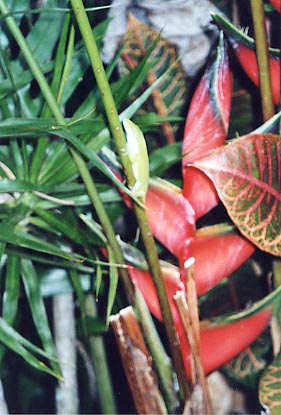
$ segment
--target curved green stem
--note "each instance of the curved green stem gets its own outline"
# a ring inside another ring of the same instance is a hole
[[[135,180],[130,160],[127,153],[126,142],[122,127],[110,87],[98,49],[92,31],[82,0],[71,0],[72,7],[87,50],[90,61],[103,102],[112,135],[114,137],[119,156],[130,188],[134,185]],[[189,394],[189,390],[178,340],[174,325],[165,287],[161,274],[161,269],[154,239],[149,226],[145,211],[141,206],[135,204],[135,211],[143,241],[145,246],[146,256],[150,270],[157,292],[163,319],[170,347],[175,370],[177,374],[181,389],[187,399]]]

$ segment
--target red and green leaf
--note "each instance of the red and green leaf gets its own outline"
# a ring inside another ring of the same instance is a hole
[[[235,140],[230,144],[216,150],[208,157],[196,161],[192,164],[203,171],[213,182],[221,199],[234,223],[245,236],[261,249],[274,255],[281,256],[281,191],[281,136],[269,134],[251,134]]]
[[[187,117],[185,126],[182,150],[183,155],[182,166],[183,170],[184,194],[189,200],[195,211],[197,218],[203,215],[218,203],[218,198],[215,190],[212,184],[205,175],[189,166],[187,164],[205,155],[211,150],[223,144],[226,138],[229,123],[230,105],[232,85],[232,78],[229,67],[229,61],[222,34],[217,51],[216,59],[206,70],[197,88],[193,97]],[[198,189],[201,189],[199,196]]]

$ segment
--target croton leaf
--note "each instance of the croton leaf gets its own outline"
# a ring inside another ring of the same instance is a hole
[[[255,342],[242,352],[235,358],[225,365],[223,369],[227,376],[237,382],[246,386],[255,388],[256,386],[257,379],[265,368],[266,364],[266,354],[269,353],[271,346],[271,341],[270,337],[266,331],[261,336],[257,338]]]
[[[156,60],[152,70],[150,70],[143,86],[145,88],[153,84],[158,77],[162,74],[170,67],[172,67],[160,86],[153,91],[151,97],[146,104],[146,109],[157,113],[163,116],[172,115],[176,116],[181,115],[184,107],[187,93],[186,86],[186,77],[181,64],[178,60],[176,49],[167,39],[160,36],[158,32],[137,20],[131,13],[128,17],[128,29],[122,43],[125,44],[119,65],[120,72],[124,75],[135,69],[156,39],[157,41],[151,54],[149,60]],[[175,127],[168,122],[163,122],[163,131],[168,143],[174,142]]]
[[[266,409],[267,413],[276,414],[280,414],[281,410],[281,392],[280,381],[281,371],[280,367],[281,363],[281,354],[279,354],[274,360],[267,368],[264,372],[261,378],[259,388],[259,399],[262,406]]]
[[[219,148],[207,157],[195,161],[193,165],[203,171],[213,181],[219,196],[232,220],[243,234],[261,249],[274,255],[281,256],[281,195],[280,191],[281,185],[281,136],[267,133],[268,134],[250,134],[235,140],[230,144]]]

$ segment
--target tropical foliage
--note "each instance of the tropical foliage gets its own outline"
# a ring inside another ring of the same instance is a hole
[[[107,9],[79,0],[63,1],[49,0],[45,6],[27,6],[25,1],[0,1],[1,27],[0,84],[0,249],[1,261],[0,374],[9,411],[13,413],[99,413],[152,413],[211,412],[212,399],[205,376],[218,369],[239,388],[245,388],[256,396],[250,411],[259,413],[262,406],[277,414],[281,407],[279,374],[280,368],[279,340],[280,328],[281,185],[280,90],[280,45],[273,36],[276,22],[280,16],[280,2],[249,1],[249,14],[242,19],[249,27],[248,35],[231,23],[234,10],[241,13],[236,2],[214,2],[222,12],[211,16],[217,28],[217,38],[208,60],[192,79],[185,73],[175,47],[159,33],[130,16],[128,30],[113,61],[105,67],[100,56],[103,38],[108,26]],[[69,381],[71,395],[64,395]]]

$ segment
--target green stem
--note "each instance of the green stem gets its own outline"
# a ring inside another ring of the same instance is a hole
[[[71,4],[80,30],[89,56],[90,61],[103,102],[111,132],[114,137],[119,157],[123,167],[127,180],[128,186],[132,187],[135,182],[131,164],[127,152],[125,139],[122,127],[110,87],[99,52],[82,0],[71,0]],[[187,399],[189,394],[189,390],[178,340],[165,287],[161,274],[161,270],[154,238],[150,230],[147,218],[143,208],[135,203],[135,211],[145,248],[147,260],[157,292],[163,319],[166,330],[174,365],[178,378],[181,389]]]
[[[111,381],[110,373],[107,361],[103,339],[101,335],[93,336],[89,337],[90,349],[91,357],[94,364],[95,369],[98,393],[99,393],[100,403],[103,414],[116,414],[117,412],[114,397],[113,387]],[[85,297],[85,307],[86,315],[90,317],[96,317],[97,313],[95,302],[92,294],[87,294]]]
[[[2,15],[7,15],[6,19],[6,23],[9,29],[17,43],[36,80],[45,99],[58,123],[65,125],[66,124],[63,115],[59,106],[56,100],[53,95],[51,90],[37,62],[34,58],[33,54],[28,45],[24,37],[15,20],[8,9],[4,0],[0,0],[0,11]]]
[[[114,254],[115,259],[118,264],[126,264],[119,244],[116,238],[116,236],[110,220],[104,207],[98,191],[89,171],[84,161],[75,151],[71,150],[74,159],[78,167],[80,174],[87,189],[90,199],[92,202],[98,215],[99,219],[101,225]],[[125,286],[126,292],[129,298],[133,303],[134,299],[134,287],[126,268],[120,267],[120,272]]]
[[[256,51],[258,64],[260,89],[261,93],[262,108],[264,121],[268,120],[270,118],[274,115],[274,106],[272,94],[271,81],[269,63],[268,46],[265,23],[264,4],[263,0],[251,0],[251,6],[254,29]]]
[[[110,129],[115,140],[119,157],[123,167],[129,186],[133,186],[135,181],[130,161],[127,153],[126,142],[122,127],[117,110],[106,74],[92,30],[82,0],[71,0],[72,7],[81,33],[85,44],[92,68],[101,96],[107,116]]]

